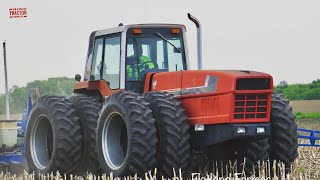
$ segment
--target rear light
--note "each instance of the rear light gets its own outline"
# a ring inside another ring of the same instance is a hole
[[[267,118],[268,106],[268,102],[269,96],[266,92],[262,94],[237,94],[236,93],[234,103],[235,101],[234,108],[234,119],[262,119]]]

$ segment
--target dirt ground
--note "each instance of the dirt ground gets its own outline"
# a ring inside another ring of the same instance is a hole
[[[299,173],[304,174],[310,178],[311,179],[319,179],[320,177],[320,147],[299,147],[299,156],[295,164],[296,164],[295,170]]]
[[[298,120],[296,121],[299,128],[304,128],[308,129],[319,130],[320,132],[320,119],[300,119],[302,120]]]
[[[290,101],[290,105],[292,106],[294,112],[301,112],[305,113],[310,112],[320,112],[320,100],[301,100],[297,101]]]

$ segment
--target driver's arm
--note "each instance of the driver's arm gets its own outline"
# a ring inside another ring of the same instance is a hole
[[[149,57],[142,55],[140,58],[140,69],[144,69],[146,65],[149,69],[153,69],[157,67],[157,66]]]

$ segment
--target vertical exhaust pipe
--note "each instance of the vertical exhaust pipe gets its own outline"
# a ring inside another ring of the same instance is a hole
[[[194,22],[197,28],[197,59],[198,63],[197,61],[198,70],[202,70],[202,33],[200,21],[189,13],[188,14],[188,18],[193,22]]]
[[[10,98],[8,82],[7,67],[6,50],[6,41],[4,41],[3,44],[3,49],[4,63],[4,67],[5,83],[5,87],[6,103],[6,117],[9,121],[10,117]]]

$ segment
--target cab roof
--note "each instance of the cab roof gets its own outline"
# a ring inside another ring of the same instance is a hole
[[[186,31],[186,27],[184,25],[178,24],[163,24],[155,23],[151,23],[149,24],[133,24],[120,26],[112,28],[95,31],[92,33],[95,33],[95,36],[99,36],[109,34],[120,33],[126,31],[130,28],[178,28],[176,27],[181,28],[184,33]]]

